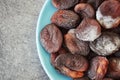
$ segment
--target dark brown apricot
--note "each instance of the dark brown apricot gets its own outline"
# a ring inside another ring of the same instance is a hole
[[[90,4],[84,3],[80,3],[76,5],[74,9],[77,14],[78,12],[79,16],[80,14],[82,18],[87,18],[85,17],[94,18],[95,16],[95,12],[93,8]]]
[[[88,67],[88,62],[83,56],[79,55],[75,54],[77,55],[75,55],[68,53],[66,54],[61,54],[57,57],[55,61],[55,65],[60,71],[61,72],[67,75],[68,76],[72,77],[73,78],[78,78],[83,76],[84,75],[84,71],[86,71]],[[74,77],[72,75],[73,73]],[[75,75],[76,73],[76,77]],[[78,73],[80,74],[77,74]]]
[[[99,56],[95,57],[94,57],[91,62],[90,67],[88,71],[88,77],[93,80],[102,80],[104,77],[107,71],[108,65],[109,62],[108,62],[107,58]]]
[[[120,3],[116,0],[107,0],[105,1],[101,4],[99,8],[101,12],[102,15],[103,13],[103,16],[111,16],[113,18],[120,17]],[[115,7],[114,8],[114,6],[115,6]]]
[[[42,45],[45,49],[46,50],[50,53],[54,53],[58,51],[60,48],[62,44],[63,39],[61,31],[58,29],[56,25],[52,24],[49,24],[45,26],[40,33],[40,40]]]
[[[75,29],[73,29],[69,30],[69,31],[64,37],[65,40],[64,40],[67,47],[72,54],[79,54],[85,56],[87,56],[90,50],[88,43],[83,41],[76,38],[75,34],[74,30],[75,32]]]
[[[50,55],[51,63],[55,68],[55,59],[61,54],[65,54],[69,52],[65,49],[66,48],[61,47],[58,52],[54,53],[51,53]]]
[[[51,22],[55,24],[60,27],[62,27],[68,29],[76,27],[79,23],[80,21],[80,17],[74,12],[70,10],[59,10],[55,12],[51,18]]]
[[[65,66],[72,70],[78,71],[82,71],[80,72],[85,71],[86,71],[88,67],[88,63],[86,59],[82,56],[77,54],[75,55],[68,53],[67,54],[63,54],[59,55],[56,59],[56,64],[59,68],[61,66],[59,65],[64,66]]]

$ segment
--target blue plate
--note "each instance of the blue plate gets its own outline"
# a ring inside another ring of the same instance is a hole
[[[40,60],[43,67],[48,76],[49,76],[50,80],[73,80],[71,78],[64,75],[55,70],[53,66],[51,65],[50,61],[50,57],[49,52],[48,54],[46,50],[45,52],[45,49],[41,46],[40,39],[40,32],[44,27],[46,25],[50,23],[50,19],[53,14],[57,9],[53,7],[52,2],[51,4],[51,0],[46,0],[46,1],[40,13],[37,25],[36,34],[36,40],[37,48]]]

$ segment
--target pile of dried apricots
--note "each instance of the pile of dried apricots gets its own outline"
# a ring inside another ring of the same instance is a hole
[[[49,54],[50,52],[51,58],[51,63],[55,68],[57,70],[65,75],[69,76],[70,77],[74,79],[72,80],[120,80],[120,0],[51,0],[54,7],[58,9],[52,16],[51,19],[51,23],[45,26],[42,30],[40,34],[40,40],[42,45]]]

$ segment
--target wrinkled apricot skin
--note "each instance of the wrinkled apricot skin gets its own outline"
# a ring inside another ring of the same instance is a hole
[[[100,7],[100,10],[104,17],[105,16],[112,16],[110,17],[115,18],[120,17],[120,3],[116,0],[111,0],[107,1],[107,0],[105,2],[104,1]],[[114,8],[114,6],[115,6],[115,7]]]
[[[86,71],[88,67],[88,63],[86,59],[82,56],[77,54],[75,55],[68,53],[66,54],[62,54],[56,58],[56,63],[58,66],[59,68],[59,65],[64,65],[72,70],[78,71],[82,71],[80,72],[85,71]]]
[[[51,53],[50,55],[51,63],[55,68],[55,60],[60,54],[64,54],[68,53],[68,51],[62,47],[59,49],[60,50],[55,53]]]
[[[53,53],[57,52],[60,48],[62,44],[63,39],[61,31],[58,29],[56,25],[52,24],[49,24],[45,26],[42,30],[40,34],[40,40],[42,45],[49,53]]]
[[[51,18],[51,22],[55,24],[60,27],[67,29],[75,28],[79,23],[80,21],[80,17],[74,12],[70,10],[59,10],[55,12]]]
[[[79,54],[85,56],[87,56],[90,50],[88,43],[80,40],[76,38],[76,37],[74,33],[70,33],[68,32],[64,37],[65,43],[67,47],[72,54]]]
[[[68,76],[72,77],[73,78],[78,78],[83,76],[84,75],[84,71],[86,71],[88,67],[88,62],[83,56],[79,55],[75,55],[68,53],[66,54],[61,54],[57,57],[55,61],[55,65],[60,71],[61,72]]]
[[[85,17],[94,18],[95,14],[95,12],[92,6],[86,3],[80,3],[76,5],[74,9],[76,13],[80,14],[82,18],[87,18]]]
[[[105,57],[97,56],[98,57],[94,57],[91,62],[90,67],[88,71],[88,77],[93,80],[102,80],[104,77],[107,71],[108,66],[109,62]]]

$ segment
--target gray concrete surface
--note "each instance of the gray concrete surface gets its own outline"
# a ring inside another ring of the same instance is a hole
[[[35,39],[35,35],[36,25],[39,13],[43,4],[46,1],[44,0],[0,0],[0,80],[49,80],[49,79],[45,73],[39,61],[39,60],[36,48]]]

